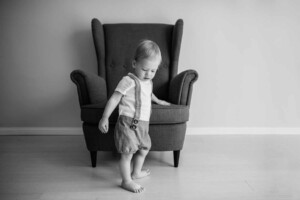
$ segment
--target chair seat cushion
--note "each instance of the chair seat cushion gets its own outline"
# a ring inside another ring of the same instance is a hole
[[[176,105],[172,104],[171,106],[165,106],[154,104],[152,104],[152,112],[150,120],[150,124],[174,124],[187,122],[189,118],[189,106],[183,105]],[[98,124],[101,118],[104,111],[105,105],[105,103],[98,103],[100,104],[96,104],[86,105],[81,107],[81,120],[90,124]],[[109,122],[110,120],[110,124],[114,124],[117,122],[118,116],[118,108],[116,108],[110,117]]]

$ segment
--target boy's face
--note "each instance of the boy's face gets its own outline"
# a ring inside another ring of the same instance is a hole
[[[155,75],[157,70],[160,63],[161,62],[159,58],[154,58],[152,59],[144,59],[137,62],[135,61],[133,61],[133,67],[135,70],[135,74],[140,80],[144,81],[151,80],[153,79]]]

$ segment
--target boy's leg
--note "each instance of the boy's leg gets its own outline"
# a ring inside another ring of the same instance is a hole
[[[137,152],[134,156],[133,161],[133,167],[132,176],[131,174],[132,179],[136,179],[145,177],[151,174],[149,169],[145,170],[142,170],[142,169],[144,162],[145,158],[147,155],[149,151],[150,150],[144,150],[142,149],[138,151]]]
[[[125,189],[135,193],[139,193],[143,191],[144,189],[143,187],[137,184],[132,180],[130,172],[131,172],[130,167],[133,154],[128,154],[123,153],[121,156],[119,164],[122,180],[122,182],[121,186]]]

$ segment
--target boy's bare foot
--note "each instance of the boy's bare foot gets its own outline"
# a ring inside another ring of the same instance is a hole
[[[122,181],[121,186],[123,188],[129,191],[136,193],[140,193],[144,191],[145,190],[144,187],[141,186],[133,181],[126,182]]]
[[[140,170],[142,171],[138,174],[133,174],[131,175],[133,180],[136,179],[140,179],[150,175],[150,170],[148,169],[144,170]]]

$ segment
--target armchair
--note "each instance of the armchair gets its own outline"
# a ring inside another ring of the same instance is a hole
[[[152,114],[150,120],[149,132],[152,142],[151,151],[173,151],[174,161],[174,166],[178,167],[180,152],[183,147],[186,130],[186,123],[189,119],[189,111],[192,93],[193,83],[197,80],[198,76],[197,72],[193,70],[188,70],[177,74],[178,70],[178,62],[180,50],[183,28],[183,20],[179,19],[174,25],[164,24],[103,24],[97,19],[93,19],[91,24],[94,43],[97,57],[98,69],[98,75],[81,70],[74,70],[71,74],[71,80],[76,84],[81,112],[81,116],[83,131],[87,148],[90,152],[92,167],[96,167],[97,159],[97,151],[115,151],[114,136],[114,127],[118,117],[118,108],[113,112],[109,120],[110,122],[109,132],[106,134],[101,134],[98,128],[99,121],[102,116],[107,101],[114,91],[114,90],[121,78],[129,72],[133,72],[131,64],[135,48],[141,39],[149,39],[155,41],[160,47],[162,55],[162,62],[153,81],[153,92],[158,98],[171,102],[171,106],[152,105]]]

